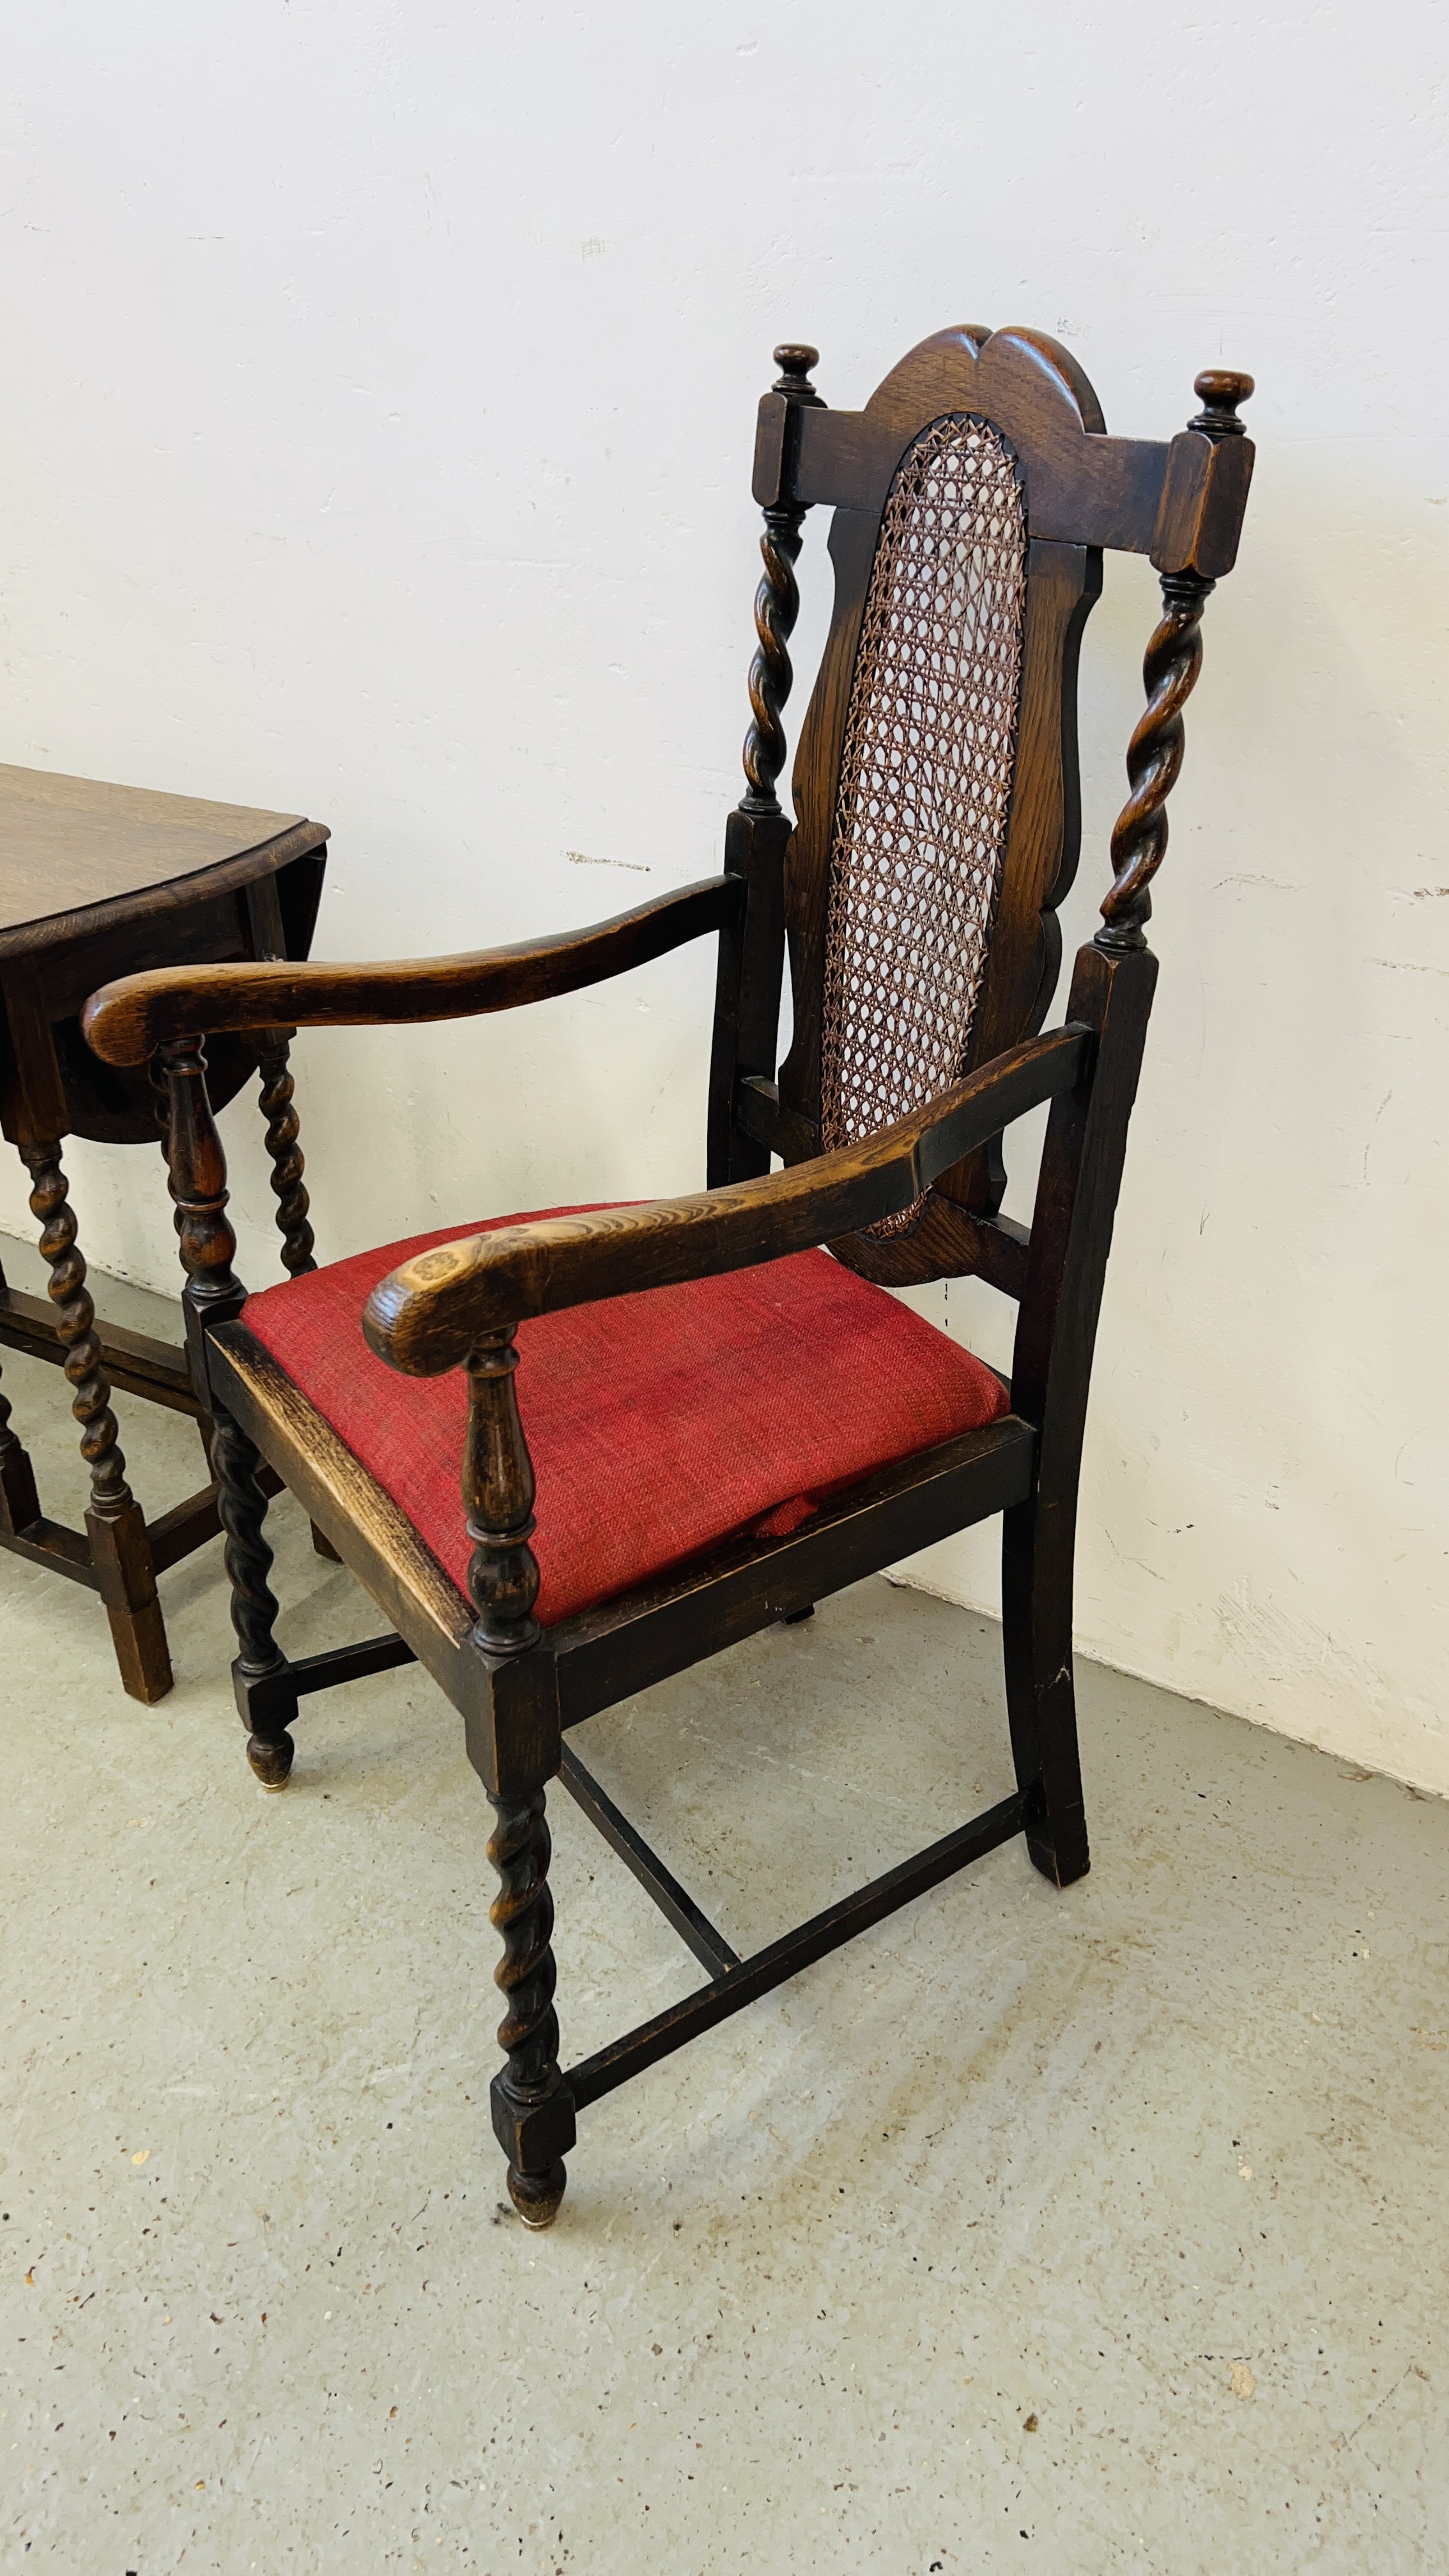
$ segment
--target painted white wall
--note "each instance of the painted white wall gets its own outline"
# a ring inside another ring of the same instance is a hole
[[[1446,384],[1443,11],[1400,0],[1389,21],[1342,0],[1198,15],[1122,0],[988,12],[923,0],[903,19],[844,0],[388,5],[382,0],[146,0],[129,10],[69,0],[8,26],[3,134],[2,756],[14,761],[321,814],[336,831],[319,954],[423,953],[582,922],[714,866],[737,781],[756,532],[747,484],[754,405],[778,337],[818,340],[826,397],[853,406],[914,339],[956,319],[1045,324],[1088,365],[1114,429],[1162,437],[1186,420],[1194,370],[1218,360],[1254,370],[1258,473],[1239,571],[1215,601],[1154,932],[1165,965],[1104,1315],[1085,1477],[1078,1634],[1089,1652],[1363,1761],[1449,1792],[1449,1461],[1440,1292],[1449,1239],[1449,852],[1445,852]],[[577,1000],[459,1030],[311,1037],[296,1050],[319,1233],[331,1252],[475,1212],[693,1185],[699,1173],[710,965],[701,949]],[[1147,567],[1113,560],[1084,670],[1085,844],[1068,942],[1091,927],[1156,591]],[[161,1285],[172,1238],[155,1168],[77,1144],[68,1159],[92,1257]],[[229,1112],[248,1274],[276,1275],[255,1122]],[[993,1599],[992,1556],[976,1538],[935,1551],[914,1573],[974,1603]],[[1006,1322],[990,1291],[958,1285],[919,1302],[999,1356]],[[822,630],[820,530],[807,546],[802,663]],[[25,1225],[21,1186],[5,1168],[0,1224]]]

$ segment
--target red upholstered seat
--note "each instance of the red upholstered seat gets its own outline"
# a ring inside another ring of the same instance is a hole
[[[718,1277],[567,1310],[521,1323],[516,1390],[537,1477],[538,1615],[546,1625],[633,1588],[741,1531],[781,1536],[808,1518],[824,1494],[1006,1414],[1009,1399],[993,1372],[891,1296],[817,1250]],[[460,1369],[434,1379],[405,1378],[374,1357],[362,1337],[360,1315],[370,1289],[402,1261],[443,1242],[529,1219],[516,1215],[414,1237],[337,1263],[249,1298],[243,1321],[406,1516],[460,1588],[465,1588],[470,1551],[459,1492],[467,1384]]]

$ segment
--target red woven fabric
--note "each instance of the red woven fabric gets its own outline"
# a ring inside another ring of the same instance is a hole
[[[535,1552],[542,1572],[537,1615],[548,1625],[645,1582],[743,1529],[783,1536],[809,1516],[824,1493],[1004,1415],[1008,1398],[992,1371],[889,1295],[816,1250],[726,1275],[563,1311],[521,1323],[516,1390],[537,1479]],[[353,1257],[249,1298],[244,1322],[407,1517],[461,1589],[471,1556],[459,1491],[467,1384],[460,1369],[436,1379],[407,1378],[374,1357],[363,1339],[359,1317],[371,1287],[403,1261],[442,1242],[525,1221],[525,1214],[419,1236]]]

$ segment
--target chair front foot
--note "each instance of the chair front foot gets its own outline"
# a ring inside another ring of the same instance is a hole
[[[279,1656],[271,1666],[260,1671],[239,1659],[231,1667],[235,1699],[241,1720],[248,1730],[246,1752],[251,1771],[265,1789],[275,1792],[284,1788],[292,1770],[295,1748],[289,1729],[298,1714],[298,1694],[285,1658]]]
[[[510,2196],[524,2226],[535,2232],[542,2232],[553,2225],[557,2217],[566,2186],[566,2168],[561,2159],[543,2176],[524,2174],[510,2164],[507,2179]]]
[[[537,2233],[552,2227],[557,2217],[566,2188],[566,2167],[561,2158],[542,2174],[525,2172],[510,2163],[507,2173],[507,2184],[511,2200],[525,2227]]]
[[[526,2100],[513,2089],[506,2069],[494,2079],[489,2097],[494,2131],[507,2160],[507,2180],[510,2197],[525,2226],[540,2232],[555,2223],[566,2185],[564,2154],[576,2141],[574,2099],[555,2071],[551,2088],[534,2100]]]
[[[295,1748],[292,1737],[284,1732],[277,1736],[265,1738],[254,1733],[248,1736],[246,1747],[247,1758],[254,1775],[265,1790],[274,1793],[285,1788],[293,1764]]]
[[[1044,1813],[1034,1826],[1029,1819],[1026,1836],[1028,1854],[1034,1866],[1054,1886],[1063,1890],[1089,1873],[1090,1861],[1084,1817],[1079,1814],[1067,1820],[1065,1830],[1059,1830],[1056,1840],[1048,1839]]]

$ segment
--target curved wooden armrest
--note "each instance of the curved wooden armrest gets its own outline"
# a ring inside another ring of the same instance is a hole
[[[459,1018],[502,1010],[572,991],[644,963],[737,919],[745,891],[742,878],[728,873],[679,888],[583,931],[431,960],[347,964],[263,962],[165,968],[121,978],[91,995],[82,1014],[82,1029],[94,1053],[110,1065],[142,1065],[163,1045],[183,1036],[269,1028],[399,1024]]]
[[[938,1175],[1029,1110],[1075,1084],[1094,1042],[1091,1030],[1071,1024],[1007,1052],[918,1112],[867,1139],[759,1178],[686,1197],[509,1227],[435,1248],[403,1265],[375,1287],[362,1314],[365,1338],[378,1355],[407,1374],[437,1374],[463,1361],[478,1336],[545,1312],[721,1273],[803,1250],[909,1208]]]

